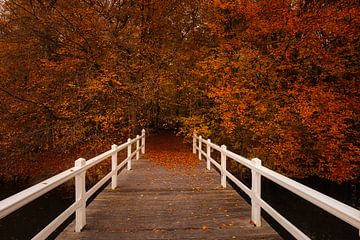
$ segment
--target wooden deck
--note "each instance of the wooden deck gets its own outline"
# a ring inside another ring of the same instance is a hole
[[[101,193],[96,198],[87,208],[87,225],[81,233],[74,233],[74,221],[56,238],[65,240],[76,239],[268,239],[283,239],[262,219],[262,227],[256,228],[250,224],[250,207],[229,185],[227,189],[220,188],[220,175],[213,170],[207,171],[204,163],[187,175],[168,170],[144,160],[133,161],[132,171],[123,171],[118,178],[118,187],[115,191],[107,188]]]

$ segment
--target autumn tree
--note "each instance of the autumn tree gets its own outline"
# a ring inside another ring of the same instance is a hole
[[[359,154],[358,137],[359,101],[357,92],[359,92],[357,64],[358,60],[359,34],[357,30],[359,6],[355,1],[240,1],[213,1],[209,4],[214,7],[213,16],[208,23],[218,38],[219,43],[217,47],[209,50],[209,57],[198,64],[197,75],[209,81],[207,95],[215,104],[213,110],[217,115],[221,127],[228,136],[218,136],[230,141],[236,150],[249,157],[257,156],[264,160],[265,164],[281,172],[297,177],[315,175],[339,182],[359,178]]]
[[[180,128],[181,133],[191,136],[194,129],[205,136],[227,144],[242,155],[261,158],[267,166],[292,176],[316,175],[340,182],[355,179],[359,173],[359,132],[358,65],[359,34],[357,30],[359,6],[355,0],[323,1],[297,0],[276,0],[266,1],[234,0],[230,1],[180,0],[159,1],[151,0],[8,0],[1,3],[0,26],[0,154],[4,162],[17,157],[57,150],[63,152],[81,146],[98,148],[137,133],[141,127],[160,128]]]
[[[70,1],[66,0],[48,1],[15,0],[2,2],[0,30],[0,50],[1,60],[0,95],[1,103],[0,112],[1,148],[5,157],[10,158],[27,155],[56,150],[63,152],[90,142],[89,147],[99,148],[104,143],[110,143],[136,133],[143,127],[157,127],[168,124],[174,127],[176,120],[174,116],[187,111],[187,104],[191,104],[186,95],[188,77],[195,64],[197,51],[204,33],[200,23],[201,9],[198,1],[179,1],[175,0],[164,2],[145,0],[134,1],[126,0]]]

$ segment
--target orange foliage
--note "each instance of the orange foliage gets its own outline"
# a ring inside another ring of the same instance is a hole
[[[301,177],[315,175],[339,182],[358,179],[360,172],[359,138],[358,125],[360,106],[359,107],[358,61],[359,33],[357,27],[359,20],[359,7],[356,1],[343,0],[339,1],[261,1],[240,0],[236,1],[212,1],[209,5],[214,8],[209,25],[211,29],[218,37],[218,47],[209,50],[207,59],[199,63],[195,74],[208,81],[207,96],[213,101],[212,114],[217,116],[218,124],[213,126],[213,136],[230,143],[241,154],[251,157],[260,157],[268,166],[291,176]]]
[[[186,83],[178,78],[186,78],[186,70],[191,59],[192,39],[200,33],[194,31],[198,15],[197,1],[183,1],[181,5],[174,1],[161,2],[157,1],[71,1],[67,0],[51,1],[37,1],[16,0],[1,2],[0,31],[0,157],[3,162],[19,157],[32,160],[34,155],[44,152],[66,152],[80,145],[94,146],[119,142],[131,135],[136,134],[145,126],[158,127],[169,121],[172,116],[179,113],[181,98],[188,100],[183,93],[187,90]],[[178,50],[180,45],[184,51]]]
[[[308,0],[231,0],[210,0],[160,1],[150,0],[72,1],[68,0],[46,1],[7,0],[1,2],[0,33],[0,159],[5,162],[21,158],[32,160],[34,155],[46,152],[66,152],[79,146],[109,146],[114,142],[121,142],[130,135],[137,134],[141,128],[176,128],[182,125],[180,133],[190,137],[193,129],[217,142],[224,142],[243,155],[260,157],[268,166],[291,176],[303,176],[316,175],[339,182],[359,179],[359,69],[359,6],[356,0]],[[169,153],[158,148],[159,161],[166,166],[175,167],[165,159]],[[187,154],[180,152],[177,161],[186,165]]]
[[[190,151],[191,147],[186,144],[178,137],[173,134],[166,132],[153,136],[151,136],[146,140],[147,142],[146,149],[147,151],[144,157],[145,158],[156,164],[164,167],[168,169],[175,170],[180,173],[182,172],[185,173],[190,174],[192,169],[196,167],[200,164],[200,160]]]

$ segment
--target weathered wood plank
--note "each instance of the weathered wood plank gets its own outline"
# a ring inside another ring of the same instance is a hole
[[[107,188],[87,207],[87,224],[82,233],[74,233],[74,223],[70,224],[58,237],[58,239],[193,239],[282,239],[263,219],[263,227],[256,228],[250,224],[250,206],[230,187],[226,189],[220,188],[220,175],[214,171],[208,171],[203,165],[189,174],[180,174],[152,164],[145,160],[133,161],[132,171],[123,171],[118,178],[118,188],[114,190]]]

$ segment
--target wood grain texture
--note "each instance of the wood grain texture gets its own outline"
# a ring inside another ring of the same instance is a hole
[[[157,166],[145,160],[134,160],[131,172],[125,170],[118,176],[118,188],[112,191],[109,186],[87,207],[87,224],[81,233],[74,233],[74,223],[72,223],[59,235],[57,239],[166,239],[283,239],[262,219],[262,227],[257,228],[250,224],[251,211],[249,206],[230,186],[226,189],[221,188],[219,174],[213,170],[207,171],[204,163],[186,175]]]

